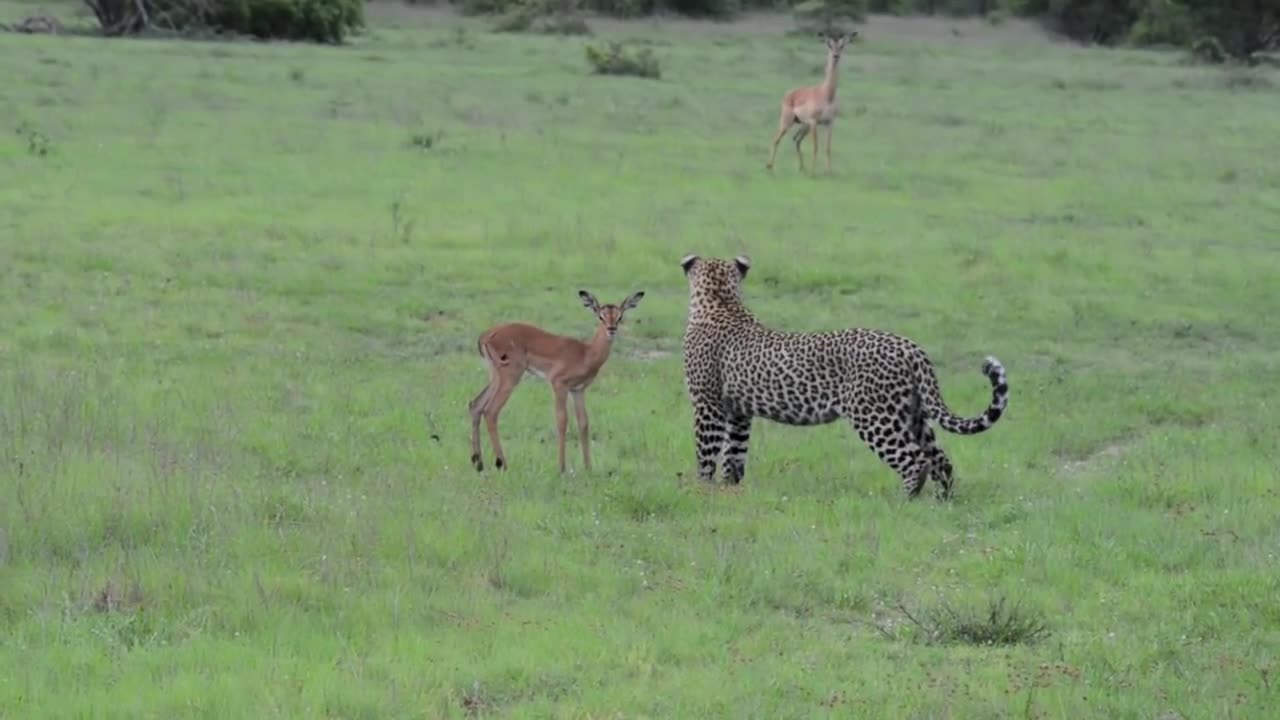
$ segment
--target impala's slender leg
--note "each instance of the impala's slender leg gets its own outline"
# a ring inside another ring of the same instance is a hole
[[[799,128],[796,132],[792,139],[798,153],[800,152],[801,144],[808,133],[808,126],[801,123]],[[802,168],[803,164],[801,164]]]
[[[779,128],[772,142],[769,160],[766,166],[766,170],[771,170],[774,164],[778,144],[782,138],[795,122],[794,116],[788,109],[783,108],[780,115],[779,122]]]
[[[567,410],[566,405],[568,390],[562,383],[553,383],[553,388],[555,403],[556,426],[558,441],[559,472],[564,473],[566,469],[565,449],[566,443],[567,419]]]
[[[492,450],[495,456],[495,467],[500,470],[506,468],[507,464],[498,433],[498,418],[502,410],[515,388],[520,382],[521,376],[515,376],[513,380],[500,376],[500,383],[487,404],[484,413]]]
[[[834,123],[830,123],[827,127],[826,159],[827,163],[827,173],[830,174],[832,170],[832,143],[834,127]]]
[[[795,135],[794,140],[800,170],[803,174],[805,170],[803,159],[802,143],[810,131],[809,125],[805,122]]]
[[[471,418],[471,447],[472,451],[471,462],[477,471],[483,471],[482,450],[480,436],[480,426],[485,404],[488,400],[490,391],[493,386],[492,380],[469,405],[469,411]]]
[[[572,392],[576,415],[576,421],[579,429],[581,450],[582,450],[584,466],[587,471],[591,470],[590,440],[589,429],[589,421],[585,405],[584,391]]]
[[[820,129],[815,120],[811,124],[811,131],[813,135],[812,148],[813,146],[812,161],[812,174],[816,176],[818,165],[819,139]]]
[[[478,472],[484,469],[480,436],[480,424],[487,406],[500,382],[497,370],[485,354],[486,363],[489,373],[489,382],[484,388],[469,404],[472,428],[471,439],[472,454],[471,460],[474,467]]]

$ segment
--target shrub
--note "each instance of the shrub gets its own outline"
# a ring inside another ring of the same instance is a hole
[[[1218,40],[1211,36],[1202,36],[1192,43],[1190,50],[1193,58],[1199,62],[1210,63],[1224,63],[1227,59],[1227,54]]]
[[[654,0],[587,0],[587,8],[598,13],[620,17],[638,17],[650,15],[658,9],[658,3]]]
[[[364,25],[363,0],[84,0],[97,19],[104,34],[112,36],[136,33],[151,27],[182,32],[214,31],[236,33],[267,39],[304,40],[325,43],[341,43],[346,36]]]
[[[661,74],[658,60],[648,48],[642,48],[637,51],[626,50],[620,43],[610,41],[607,48],[603,50],[592,45],[586,46],[586,57],[595,74],[610,75],[626,75],[656,79],[660,78]]]
[[[840,35],[852,29],[849,25],[854,22],[860,22],[865,18],[867,9],[867,0],[804,0],[792,8],[798,31],[805,33],[824,33],[830,35]]]
[[[562,35],[586,35],[591,33],[591,29],[582,16],[580,0],[520,0],[511,10],[496,22],[494,28],[494,32],[533,32]]]
[[[348,32],[363,25],[363,0],[221,0],[215,19],[220,29],[263,38],[302,40],[326,43],[340,43]]]
[[[1212,57],[1220,47],[1222,57],[1248,60],[1258,53],[1280,48],[1280,2],[1254,0],[1020,0],[1025,14],[1041,14],[1049,24],[1072,38],[1109,44],[1127,40],[1137,45],[1174,44],[1184,47],[1191,43],[1194,54]]]
[[[1194,28],[1199,35],[1214,38],[1227,56],[1242,60],[1252,60],[1256,54],[1280,48],[1280,3],[1270,0],[1177,0],[1179,4],[1187,6]]]
[[[1174,0],[1148,0],[1144,7],[1140,16],[1130,31],[1129,39],[1132,44],[1141,46],[1152,45],[1170,45],[1186,47],[1194,36],[1194,24],[1191,14],[1186,6]]]
[[[530,32],[536,19],[535,15],[522,8],[512,10],[501,16],[494,22],[493,31],[499,33],[519,33]]]
[[[869,0],[867,9],[871,12],[898,15],[943,13],[954,16],[983,16],[996,12],[1007,14],[1015,12],[1023,5],[1024,0]]]
[[[518,4],[517,0],[453,0],[451,4],[457,6],[463,15],[476,15],[503,14],[515,9]]]
[[[688,16],[695,17],[726,19],[736,15],[742,10],[742,3],[738,0],[666,0],[665,6],[677,13]]]
[[[1049,0],[1047,19],[1054,28],[1072,38],[1100,44],[1113,44],[1128,37],[1130,30],[1140,16],[1141,0]]]
[[[1019,603],[1008,604],[1003,596],[989,600],[985,608],[969,606],[959,610],[944,602],[938,607],[922,612],[913,613],[902,603],[898,603],[898,610],[914,626],[916,639],[929,644],[966,644],[978,646],[1005,646],[1036,643],[1050,635],[1050,629],[1039,612],[1024,610]]]
[[[547,18],[542,22],[540,31],[545,34],[566,35],[589,35],[593,32],[585,19],[579,15],[559,15]]]

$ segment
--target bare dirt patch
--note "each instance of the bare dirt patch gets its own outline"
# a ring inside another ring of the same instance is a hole
[[[672,356],[672,352],[667,350],[655,349],[641,349],[633,352],[632,355],[640,360],[649,361],[654,361],[664,359]]]
[[[1131,444],[1130,440],[1121,440],[1107,445],[1083,457],[1071,460],[1062,465],[1061,472],[1068,476],[1077,476],[1082,474],[1093,465],[1121,456],[1125,453]]]

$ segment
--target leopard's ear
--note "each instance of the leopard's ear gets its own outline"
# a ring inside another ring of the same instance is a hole
[[[695,254],[689,254],[680,259],[680,264],[686,276],[690,271],[695,263],[699,260],[699,256]]]
[[[733,258],[741,278],[745,278],[750,268],[750,259],[744,255],[740,255]]]

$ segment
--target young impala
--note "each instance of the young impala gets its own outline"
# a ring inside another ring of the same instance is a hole
[[[626,311],[635,307],[644,296],[644,291],[635,292],[620,305],[599,305],[595,297],[587,291],[578,291],[583,304],[595,314],[599,322],[593,337],[587,343],[574,338],[552,334],[532,325],[517,323],[500,325],[483,333],[478,340],[479,352],[489,368],[490,382],[469,405],[472,424],[472,462],[477,471],[483,470],[480,441],[480,421],[485,419],[497,469],[504,469],[507,465],[498,434],[498,416],[526,372],[546,380],[551,386],[554,395],[560,472],[565,472],[565,450],[567,422],[566,397],[573,396],[585,469],[591,470],[588,418],[584,402],[584,394],[610,355],[612,342]]]
[[[784,95],[781,105],[778,130],[772,142],[769,159],[766,168],[772,170],[779,141],[794,124],[802,125],[793,136],[801,171],[804,171],[803,154],[800,145],[808,134],[813,133],[813,174],[817,173],[819,134],[818,129],[824,125],[827,129],[826,162],[827,173],[831,172],[832,135],[836,112],[837,67],[841,54],[847,43],[858,35],[855,30],[839,37],[820,35],[828,50],[824,80],[820,85],[793,89]]]

